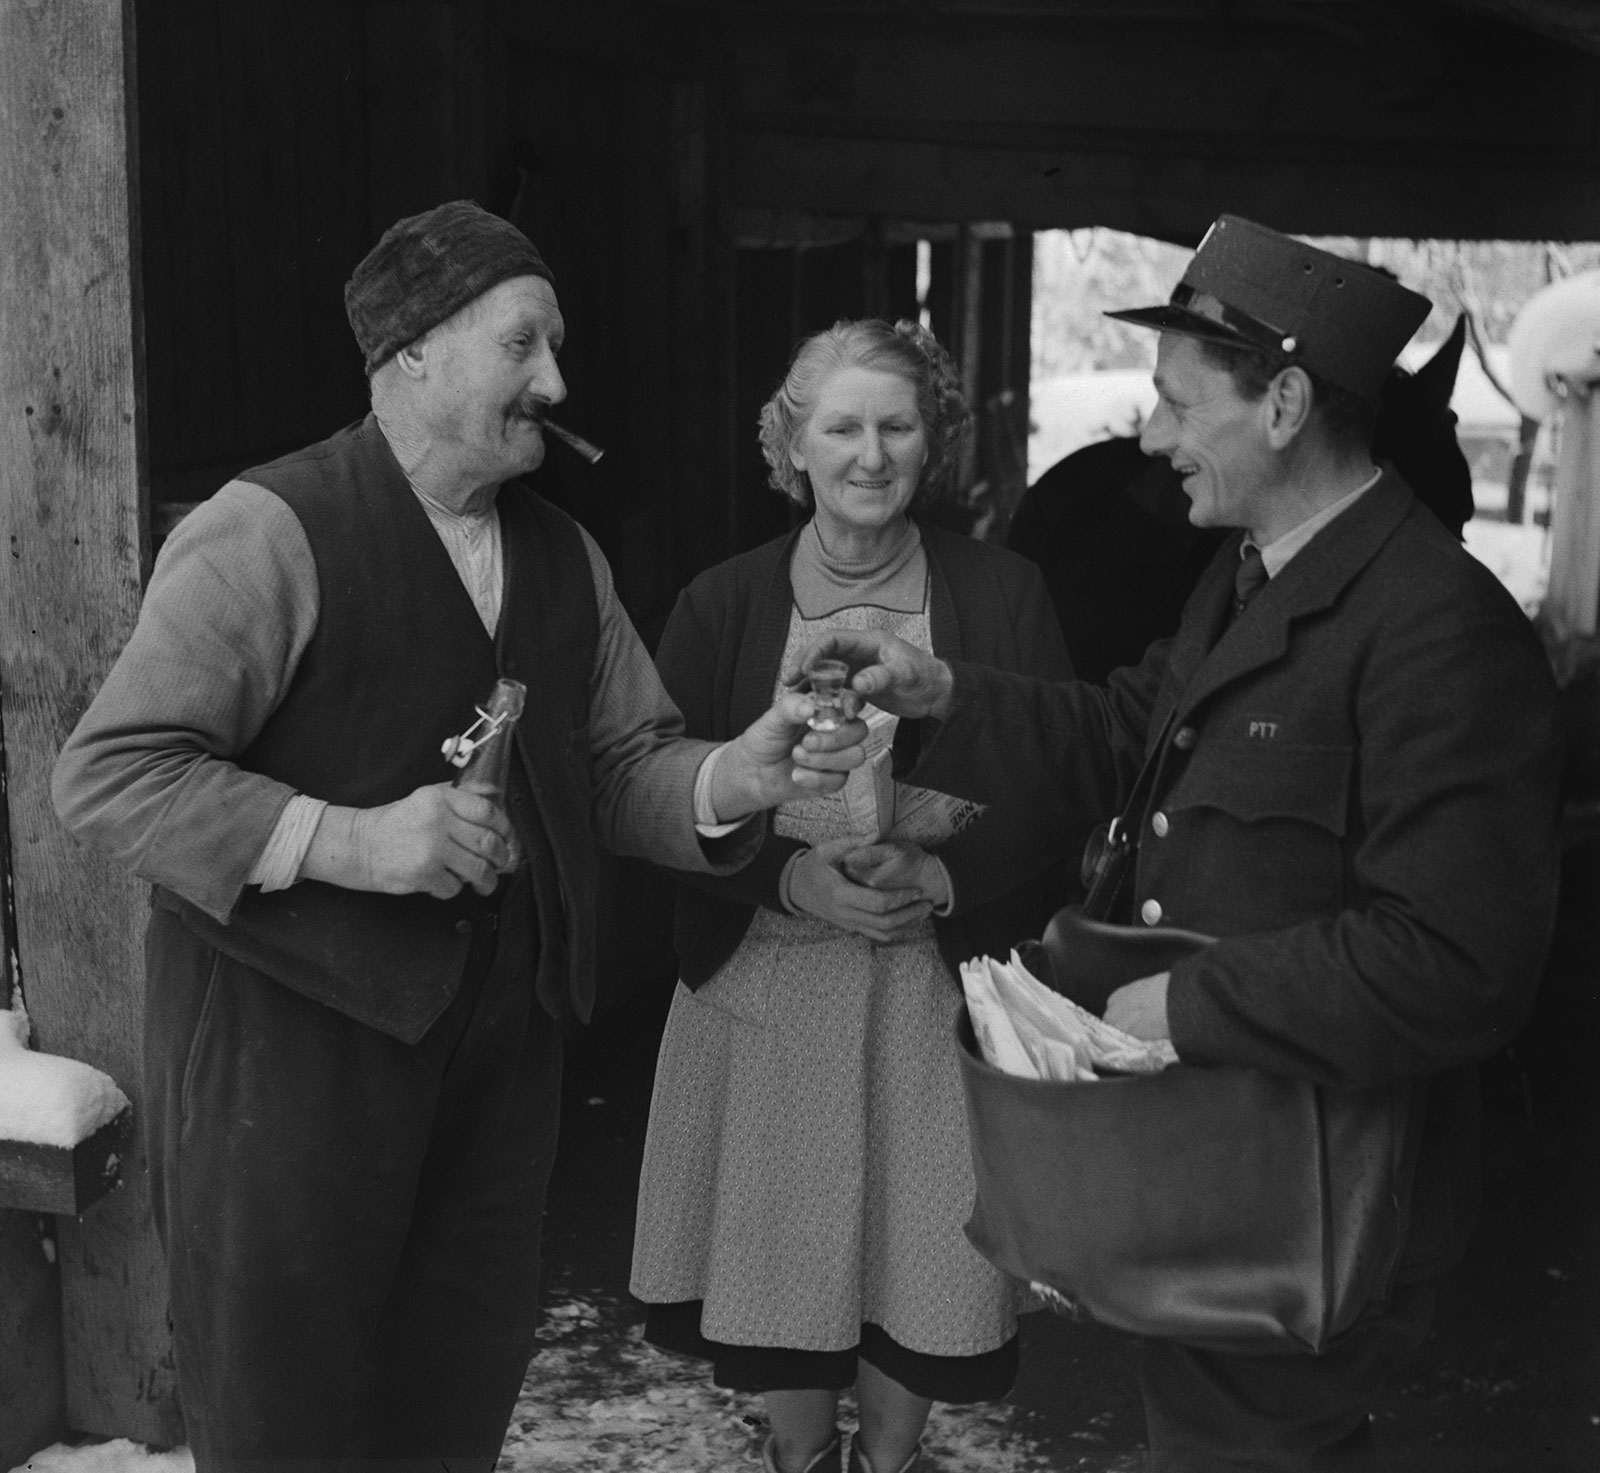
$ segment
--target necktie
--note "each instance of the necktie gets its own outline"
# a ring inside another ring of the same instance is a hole
[[[1241,560],[1235,576],[1235,591],[1234,616],[1238,617],[1253,598],[1269,582],[1269,575],[1260,551],[1254,544],[1246,543],[1242,549]]]

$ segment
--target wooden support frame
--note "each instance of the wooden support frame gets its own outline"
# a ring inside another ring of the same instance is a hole
[[[132,1109],[126,1108],[75,1146],[68,1147],[0,1140],[0,1206],[39,1213],[79,1216],[121,1183],[121,1164],[133,1139]]]
[[[1543,617],[1556,639],[1591,638],[1600,630],[1600,382],[1569,381],[1560,410],[1561,441],[1551,525],[1552,553],[1548,592],[1542,608]]]
[[[8,237],[0,261],[0,457],[0,689],[3,693],[19,980],[42,1048],[89,1062],[116,1078],[139,1112],[143,989],[144,887],[72,843],[55,818],[48,788],[55,753],[133,627],[142,590],[148,548],[136,198],[133,0],[36,0],[0,8],[0,211]],[[125,1164],[125,1186],[84,1219],[58,1218],[67,1426],[74,1430],[169,1444],[181,1438],[166,1317],[166,1283],[152,1220],[146,1173],[136,1138]]]

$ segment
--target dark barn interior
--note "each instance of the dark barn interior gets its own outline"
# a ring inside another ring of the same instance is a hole
[[[96,1062],[138,1099],[142,895],[74,848],[54,824],[47,791],[51,757],[130,629],[152,550],[176,518],[236,472],[323,436],[364,412],[364,383],[341,300],[349,270],[391,221],[449,198],[470,197],[522,225],[553,267],[569,332],[567,422],[610,452],[596,468],[554,452],[537,486],[589,526],[612,562],[626,606],[650,642],[690,576],[784,527],[788,505],[764,487],[754,417],[800,335],[842,316],[929,314],[982,412],[963,489],[1002,526],[1026,476],[1032,231],[1101,224],[1191,246],[1224,208],[1301,233],[1482,239],[1600,240],[1600,11],[1582,0],[831,0],[173,0],[92,7],[45,0],[0,10],[0,203],[7,257],[0,281],[0,359],[11,426],[0,438],[0,505],[11,554],[0,602],[0,677],[8,790],[4,971],[25,995],[41,1047]],[[179,1441],[153,1232],[136,1153],[115,1199],[58,1227],[59,1257],[39,1255],[37,1214],[0,1210],[0,1297],[20,1307],[0,1328],[0,1457],[15,1462],[63,1431]],[[648,1027],[671,976],[662,881],[628,870],[612,887],[643,919],[611,930],[599,1037]],[[1600,957],[1589,929],[1595,870],[1576,850],[1558,961],[1587,1007]],[[1527,1057],[1502,1069],[1502,1095],[1572,1120],[1594,1103],[1571,1085],[1534,1089]],[[51,397],[62,434],[22,428],[10,405]],[[1556,1157],[1564,1172],[1595,1161],[1591,1144]],[[1564,1351],[1598,1363],[1593,1334]],[[1573,1392],[1550,1425],[1580,1421]],[[919,298],[917,242],[932,262]]]

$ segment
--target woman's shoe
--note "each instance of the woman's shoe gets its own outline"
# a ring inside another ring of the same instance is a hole
[[[850,1442],[846,1473],[879,1473],[861,1451],[857,1435],[852,1435]],[[917,1473],[920,1463],[922,1450],[919,1442],[903,1465],[892,1473]]]
[[[833,1441],[815,1455],[800,1473],[841,1473],[841,1441],[837,1435]],[[775,1438],[769,1435],[762,1449],[762,1461],[763,1473],[783,1473],[777,1462],[775,1450]]]

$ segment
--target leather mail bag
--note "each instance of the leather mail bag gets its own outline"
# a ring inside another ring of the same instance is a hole
[[[1335,1090],[1246,1068],[1175,1065],[1158,1074],[1071,1084],[1006,1075],[983,1061],[964,1013],[959,1022],[959,1052],[978,1193],[966,1235],[1003,1272],[1046,1286],[1055,1305],[1127,1331],[1235,1352],[1317,1353],[1385,1298],[1404,1241],[1411,1169],[1412,1084],[1358,1091]],[[1059,991],[1098,1011],[1115,986],[1165,969],[1209,940],[1189,932],[1102,924],[1070,909],[1059,913],[1028,962]]]

